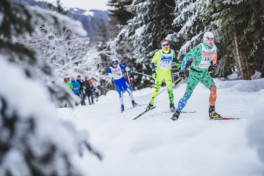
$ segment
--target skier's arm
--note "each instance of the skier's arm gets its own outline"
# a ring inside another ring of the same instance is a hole
[[[184,72],[187,62],[192,59],[199,48],[200,47],[201,47],[200,43],[199,45],[193,48],[183,59],[180,72]]]
[[[216,66],[217,62],[217,52],[216,52],[211,64],[208,69],[208,70],[210,73],[214,73],[216,69],[217,65]]]
[[[107,74],[108,77],[112,77],[113,75],[112,76],[112,72],[111,68],[109,68]]]
[[[156,64],[157,60],[161,57],[161,55],[160,51],[157,51],[154,55],[151,62],[152,69],[152,73],[154,73],[156,69],[155,62]]]
[[[126,71],[130,71],[131,69],[128,67],[121,64],[120,65],[121,69]]]
[[[173,54],[173,61],[177,67],[178,68],[180,68],[181,67],[176,57],[176,55],[174,51]]]
[[[212,61],[214,66],[215,64],[216,66],[217,60],[217,52],[216,52],[214,57]]]
[[[161,56],[161,55],[160,51],[157,51],[154,55],[152,59],[151,63],[154,63],[154,65],[157,61]]]

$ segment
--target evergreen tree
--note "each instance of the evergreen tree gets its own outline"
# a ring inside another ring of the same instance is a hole
[[[56,9],[57,12],[62,14],[65,15],[69,12],[67,11],[65,11],[60,0],[56,0],[56,6],[57,4]]]
[[[127,10],[127,6],[131,5],[131,4],[133,0],[109,0],[108,5],[114,9],[108,11],[110,11],[110,17],[113,17],[117,19],[121,25],[126,25],[128,21],[128,20],[132,19],[135,15]],[[115,25],[117,25],[116,23]]]
[[[219,36],[224,43],[226,48],[223,48],[223,52],[233,54],[233,60],[236,61],[238,72],[242,79],[251,79],[251,75],[252,75],[257,71],[264,73],[263,65],[264,65],[263,59],[264,55],[264,43],[263,39],[264,33],[263,29],[264,25],[263,19],[264,13],[264,2],[261,0],[239,0],[234,2],[225,0],[219,1],[212,1],[208,7],[214,10],[212,22]],[[232,52],[228,49],[231,47],[232,48]]]
[[[135,60],[135,67],[138,72],[143,72],[149,74],[151,73],[150,64],[151,59],[156,50],[160,48],[160,41],[165,38],[168,34],[173,32],[175,29],[172,25],[173,17],[172,13],[173,13],[175,6],[174,0],[162,0],[164,1],[156,0],[134,0],[132,4],[126,8],[131,12],[137,15],[133,19],[129,20],[127,25],[123,28],[119,34],[116,39],[116,43],[121,46],[130,45],[134,48],[130,53]],[[143,76],[137,76],[137,84],[141,86],[138,87],[147,86],[150,82],[150,78]]]
[[[228,0],[217,1],[209,0],[186,0],[182,1],[176,1],[174,25],[179,27],[178,31],[169,35],[168,38],[174,41],[178,42],[179,48],[178,58],[182,58],[193,47],[202,41],[202,37],[203,33],[209,30],[215,33],[216,38],[215,42],[218,47],[218,58],[219,66],[216,72],[218,76],[226,76],[235,71],[235,64],[242,74],[242,79],[249,79],[250,75],[254,74],[255,69],[259,70],[263,73],[263,67],[258,65],[263,65],[263,62],[259,59],[257,57],[261,58],[263,47],[263,43],[260,39],[263,35],[261,28],[263,28],[263,19],[260,17],[263,16],[263,2],[259,0],[246,0],[248,1],[241,0],[232,2]]]
[[[0,90],[0,175],[37,175],[41,176],[46,175],[84,175],[78,169],[75,164],[76,160],[76,154],[82,154],[83,146],[96,155],[101,158],[100,154],[94,151],[86,139],[87,134],[82,134],[75,129],[71,124],[65,122],[63,123],[57,119],[55,109],[51,107],[49,96],[56,94],[66,95],[61,99],[65,101],[65,96],[69,94],[62,86],[52,85],[54,86],[42,85],[34,74],[34,69],[37,67],[43,75],[50,75],[52,78],[52,69],[32,51],[25,46],[17,43],[17,38],[22,36],[30,38],[35,29],[35,25],[39,26],[42,24],[53,26],[58,34],[62,33],[66,27],[72,28],[77,33],[81,35],[86,35],[82,29],[80,23],[75,22],[64,16],[38,8],[30,8],[13,0],[0,0],[0,68],[3,73],[1,74],[0,81],[5,83]],[[67,143],[65,146],[65,137],[67,135]],[[56,128],[56,135],[53,134]]]
[[[160,47],[160,42],[161,40],[174,31],[174,29],[172,26],[173,16],[171,15],[174,10],[175,6],[174,0],[167,0],[161,1],[157,0],[151,1],[153,0],[134,0],[132,4],[128,7],[131,11],[138,15],[131,20],[128,23],[119,34],[117,38],[117,42],[121,44],[126,42],[130,42],[135,48],[133,55],[137,58],[138,62],[142,62],[144,60],[148,58],[147,62],[149,62],[149,58],[153,56],[154,52]]]

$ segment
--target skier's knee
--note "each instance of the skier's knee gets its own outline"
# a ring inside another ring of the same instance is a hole
[[[216,88],[217,90],[216,86],[212,87],[210,89],[211,92],[216,92]]]
[[[191,95],[189,93],[185,93],[183,98],[188,100],[189,99]]]

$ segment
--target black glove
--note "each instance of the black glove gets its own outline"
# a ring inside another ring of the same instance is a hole
[[[214,65],[209,66],[208,71],[209,72],[213,73],[216,69],[216,64]]]
[[[179,72],[179,76],[182,78],[184,78],[185,77],[184,72]]]

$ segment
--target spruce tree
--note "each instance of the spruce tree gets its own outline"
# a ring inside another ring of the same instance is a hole
[[[56,29],[57,34],[62,33],[65,28],[71,28],[80,34],[85,35],[82,31],[80,23],[75,22],[56,13],[43,10],[39,8],[30,8],[13,0],[0,0],[0,67],[2,71],[0,81],[5,83],[0,90],[0,175],[26,175],[30,176],[59,175],[84,175],[75,165],[76,159],[76,153],[82,155],[83,150],[83,146],[96,155],[101,159],[100,154],[94,151],[86,138],[87,134],[82,134],[76,130],[72,124],[65,122],[63,123],[57,118],[55,109],[53,108],[49,98],[55,94],[65,95],[69,94],[62,86],[52,85],[52,87],[41,84],[34,73],[34,68],[39,68],[41,74],[52,76],[52,69],[32,51],[22,44],[17,44],[17,38],[22,37],[29,38],[35,30],[36,25],[46,24],[52,26]],[[67,145],[65,145],[65,136],[67,136]],[[65,100],[64,96],[61,100]]]
[[[250,75],[254,74],[255,69],[263,72],[263,67],[259,66],[264,64],[260,59],[263,55],[261,51],[263,50],[263,42],[260,40],[263,35],[263,19],[260,17],[263,16],[263,2],[259,0],[249,0],[245,1],[243,0],[235,1],[223,0],[219,1],[207,0],[185,0],[183,1],[176,1],[175,16],[174,23],[179,29],[178,31],[167,36],[172,40],[178,42],[179,49],[178,58],[181,59],[193,47],[202,41],[202,37],[203,33],[209,30],[215,33],[215,41],[218,48],[218,61],[219,65],[216,74],[219,76],[226,76],[235,71],[235,64],[242,74],[241,77],[244,79],[250,79]]]
[[[264,43],[262,39],[264,35],[263,29],[264,25],[263,21],[264,9],[264,2],[260,0],[248,0],[231,1],[224,0],[220,1],[212,1],[209,7],[215,9],[213,16],[212,22],[218,34],[221,39],[225,44],[225,48],[223,48],[223,52],[233,54],[233,59],[236,63],[239,73],[240,77],[243,79],[251,79],[251,76],[257,71],[264,72],[263,65],[263,57]],[[232,48],[232,52],[230,52],[229,48]]]
[[[112,9],[108,11],[110,11],[110,15],[108,16],[116,18],[119,22],[120,25],[126,25],[128,21],[129,20],[133,18],[135,16],[134,13],[129,12],[126,7],[130,5],[131,4],[133,0],[109,0],[108,4]]]
[[[147,74],[151,73],[150,65],[151,59],[154,53],[160,48],[160,44],[161,40],[165,38],[168,34],[173,32],[175,28],[171,25],[173,20],[173,13],[175,6],[174,0],[162,0],[164,1],[156,0],[134,0],[132,4],[127,7],[130,12],[136,14],[136,15],[133,19],[129,20],[127,25],[123,28],[119,34],[116,39],[116,43],[118,46],[131,45],[133,49],[130,54],[135,60],[136,64],[134,64],[135,68],[138,72],[142,72]],[[141,89],[142,85],[147,86],[150,82],[151,78],[139,75],[137,75],[136,83],[137,83]]]
[[[131,43],[135,48],[133,55],[137,58],[138,62],[142,62],[142,61],[147,59],[147,62],[149,62],[149,58],[151,58],[156,50],[160,48],[160,41],[167,36],[167,34],[174,32],[174,27],[171,25],[173,20],[172,14],[174,10],[175,6],[174,0],[165,0],[161,1],[157,0],[151,1],[153,0],[134,0],[132,4],[129,6],[129,10],[137,14],[133,19],[129,21],[128,25],[125,26],[117,38],[117,42],[120,44],[127,42]]]

